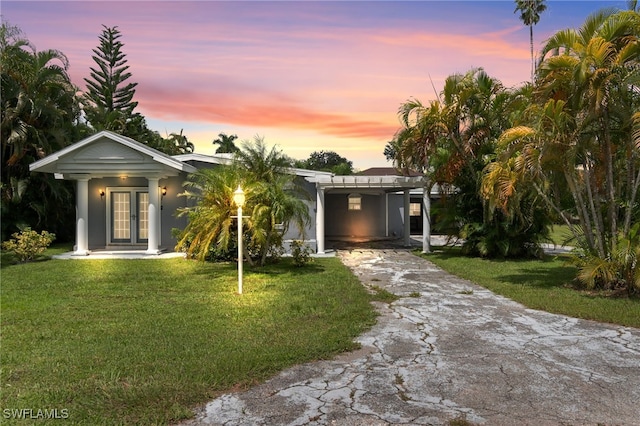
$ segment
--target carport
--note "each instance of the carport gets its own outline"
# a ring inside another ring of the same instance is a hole
[[[323,176],[319,175],[305,178],[316,185],[316,232],[317,254],[325,254],[325,241],[327,236],[361,237],[379,237],[402,236],[405,246],[410,246],[410,221],[411,191],[420,188],[422,192],[421,203],[422,223],[422,246],[425,253],[430,251],[430,192],[421,176],[362,176],[358,175],[344,176]]]

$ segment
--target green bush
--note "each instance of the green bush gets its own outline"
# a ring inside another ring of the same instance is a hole
[[[578,240],[576,249],[572,254],[572,263],[578,267],[579,271],[577,278],[588,289],[611,290],[622,290],[632,294],[640,294],[640,223],[636,223],[627,235],[619,235],[617,245],[613,247],[609,255],[602,257],[589,248],[584,237]]]
[[[293,261],[295,266],[301,267],[313,261],[311,255],[311,251],[310,247],[306,245],[303,241],[299,240],[293,240],[290,245]]]
[[[27,262],[32,260],[38,255],[44,252],[47,247],[55,240],[55,234],[43,231],[40,234],[28,227],[23,230],[23,231],[12,234],[13,239],[7,241],[2,243],[2,248],[7,251],[12,253],[17,257],[20,262]]]

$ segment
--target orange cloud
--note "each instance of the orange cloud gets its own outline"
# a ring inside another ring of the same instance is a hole
[[[393,114],[388,121],[358,118],[351,114],[329,113],[278,100],[271,103],[257,102],[228,94],[212,96],[208,102],[199,94],[186,94],[182,92],[172,94],[156,92],[140,93],[140,104],[144,106],[145,114],[168,120],[180,119],[195,122],[226,123],[237,126],[286,128],[312,130],[329,135],[341,137],[370,138],[391,138],[398,127]]]

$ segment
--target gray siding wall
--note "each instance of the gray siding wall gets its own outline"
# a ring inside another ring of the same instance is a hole
[[[146,178],[136,178],[130,177],[125,180],[115,177],[110,178],[92,179],[89,182],[89,219],[88,223],[89,231],[89,249],[95,249],[104,248],[107,244],[107,197],[102,198],[99,194],[100,189],[124,187],[130,188],[135,187],[148,188],[148,182]],[[186,218],[176,218],[177,209],[186,205],[186,199],[177,195],[183,191],[182,184],[186,177],[186,173],[179,176],[159,180],[159,187],[167,186],[167,195],[161,198],[161,224],[160,247],[173,252],[176,242],[172,234],[172,228],[184,229],[187,222]]]

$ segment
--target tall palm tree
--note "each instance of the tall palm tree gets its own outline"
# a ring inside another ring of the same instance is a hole
[[[633,11],[621,11],[603,10],[590,16],[579,29],[560,31],[550,38],[541,52],[548,56],[541,71],[541,91],[543,95],[566,100],[566,105],[574,116],[580,120],[576,143],[584,150],[577,164],[593,185],[603,185],[593,192],[595,206],[604,203],[607,207],[606,218],[600,218],[600,209],[594,207],[592,215],[593,223],[605,225],[611,249],[616,243],[618,231],[619,201],[621,196],[630,201],[629,196],[635,189],[635,159],[637,147],[632,138],[632,115],[638,108],[637,83],[640,76],[638,65],[640,58],[640,13]],[[632,209],[625,207],[624,233],[629,233]],[[624,186],[619,182],[627,182]]]
[[[624,281],[629,286],[627,267],[632,256],[620,261],[621,245],[640,244],[640,240],[632,224],[640,222],[640,210],[637,206],[640,189],[640,114],[640,98],[637,90],[640,79],[640,14],[633,10],[626,11],[602,10],[588,17],[580,28],[563,30],[553,35],[542,49],[543,60],[538,71],[539,79],[535,97],[538,101],[526,111],[528,119],[523,126],[506,131],[501,138],[499,162],[487,175],[494,181],[487,185],[507,199],[511,196],[504,189],[510,188],[509,180],[521,180],[535,188],[543,199],[573,231],[582,250],[579,257],[580,277],[590,285],[615,286]],[[568,194],[572,202],[568,203],[564,194]],[[579,221],[579,227],[573,225],[573,220]]]
[[[217,139],[213,140],[213,144],[218,146],[215,153],[236,153],[241,150],[235,145],[234,141],[238,138],[237,135],[228,135],[225,133],[220,133]]]
[[[533,26],[539,22],[540,18],[540,14],[546,10],[546,6],[544,0],[515,0],[516,7],[513,13],[520,12],[520,19],[525,25],[529,27],[531,56],[531,81],[533,84],[535,71],[534,49]]]

